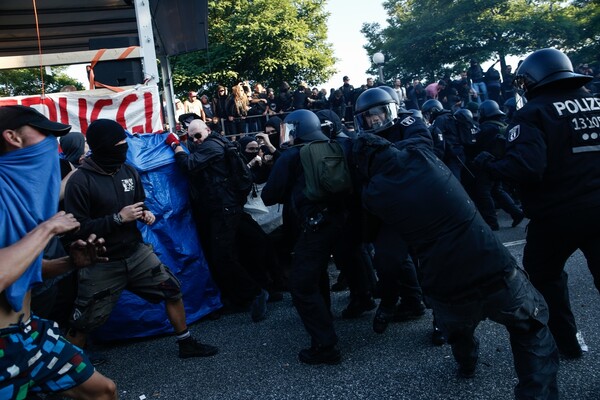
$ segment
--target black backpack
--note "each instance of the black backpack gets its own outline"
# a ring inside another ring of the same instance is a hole
[[[251,171],[245,159],[241,153],[241,151],[239,143],[225,139],[219,136],[210,136],[209,139],[212,139],[223,147],[225,151],[224,159],[229,171],[229,175],[226,179],[232,189],[239,195],[240,199],[246,199],[252,189],[253,183],[253,179]]]

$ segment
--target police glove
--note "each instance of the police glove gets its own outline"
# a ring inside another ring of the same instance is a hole
[[[176,149],[176,147],[180,145],[180,141],[178,137],[178,136],[173,133],[170,133],[166,138],[164,142],[174,150]]]
[[[473,160],[473,164],[477,169],[484,170],[490,162],[495,160],[496,158],[490,153],[486,151],[483,151],[477,155]]]

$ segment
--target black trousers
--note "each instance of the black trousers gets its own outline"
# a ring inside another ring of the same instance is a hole
[[[376,279],[371,255],[363,241],[362,230],[363,230],[361,209],[356,212],[351,212],[347,218],[340,236],[336,242],[333,252],[334,261],[347,280],[351,297],[363,297],[371,295],[375,289]]]
[[[498,290],[481,289],[481,296],[464,301],[446,301],[430,299],[438,323],[447,336],[455,360],[461,365],[474,365],[478,358],[478,342],[474,334],[479,323],[487,318],[505,326],[509,334],[515,370],[519,380],[514,390],[516,399],[558,399],[557,375],[559,363],[559,359],[555,343],[546,324],[548,320],[548,309],[541,295],[531,284],[521,270],[502,278],[504,286]]]
[[[490,178],[488,174],[484,172],[479,172],[475,178],[471,190],[471,196],[484,220],[493,229],[498,229],[499,227],[496,209],[496,204],[505,211],[510,214],[514,220],[523,212],[515,203],[508,193],[504,190],[501,182]]]
[[[250,214],[243,212],[241,214],[239,227],[236,237],[236,241],[239,260],[242,265],[255,282],[262,288],[272,290],[273,286],[273,279],[275,274],[281,274],[278,263],[274,246],[270,238],[258,223],[254,220]]]
[[[600,292],[600,208],[586,212],[576,212],[556,218],[532,219],[527,228],[527,242],[524,249],[523,266],[528,273],[533,284],[543,295],[548,305],[550,313],[549,326],[559,348],[563,346],[568,347],[576,342],[577,327],[570,303],[568,284],[568,275],[564,270],[565,264],[568,259],[577,249],[581,250],[585,257],[596,287]]]
[[[197,225],[203,250],[206,255],[212,276],[220,290],[223,297],[235,305],[243,306],[254,299],[260,292],[261,287],[252,271],[245,268],[240,262],[237,249],[237,235],[239,230],[243,212],[241,207],[220,212],[216,211],[198,216]]]
[[[381,307],[390,308],[395,306],[399,298],[404,302],[420,302],[422,299],[422,291],[417,276],[414,263],[408,252],[408,247],[406,243],[398,234],[396,229],[391,225],[383,224],[373,244],[375,250],[374,265],[378,274],[381,293]]]
[[[330,214],[327,221],[322,224],[315,230],[303,229],[295,245],[289,284],[293,303],[311,339],[311,346],[331,346],[337,344],[338,338],[334,328],[332,315],[330,309],[331,305],[328,272],[328,265],[335,241],[341,233],[344,219],[341,215]]]

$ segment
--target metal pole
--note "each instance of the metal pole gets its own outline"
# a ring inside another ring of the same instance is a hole
[[[164,95],[166,102],[167,121],[169,126],[169,132],[175,132],[175,128],[177,122],[175,118],[174,107],[174,101],[173,88],[171,76],[171,70],[169,61],[167,55],[162,55],[159,57],[162,74],[163,81]]]
[[[380,82],[383,84],[385,81],[383,73],[383,65],[379,65],[378,68]]]

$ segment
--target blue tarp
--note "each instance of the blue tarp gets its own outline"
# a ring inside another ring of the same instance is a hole
[[[146,195],[145,205],[156,215],[156,222],[150,226],[138,223],[145,242],[151,244],[161,261],[168,266],[180,281],[181,285],[188,323],[194,322],[211,312],[222,307],[218,290],[210,276],[207,263],[204,257],[192,217],[188,194],[188,180],[174,163],[173,151],[163,143],[167,134],[152,134],[134,135],[128,134],[129,151],[127,157],[127,162],[136,168],[140,175]],[[172,332],[172,328],[166,316],[164,302],[160,304],[152,304],[125,290],[108,321],[93,334],[97,340],[107,341],[150,336]]]

